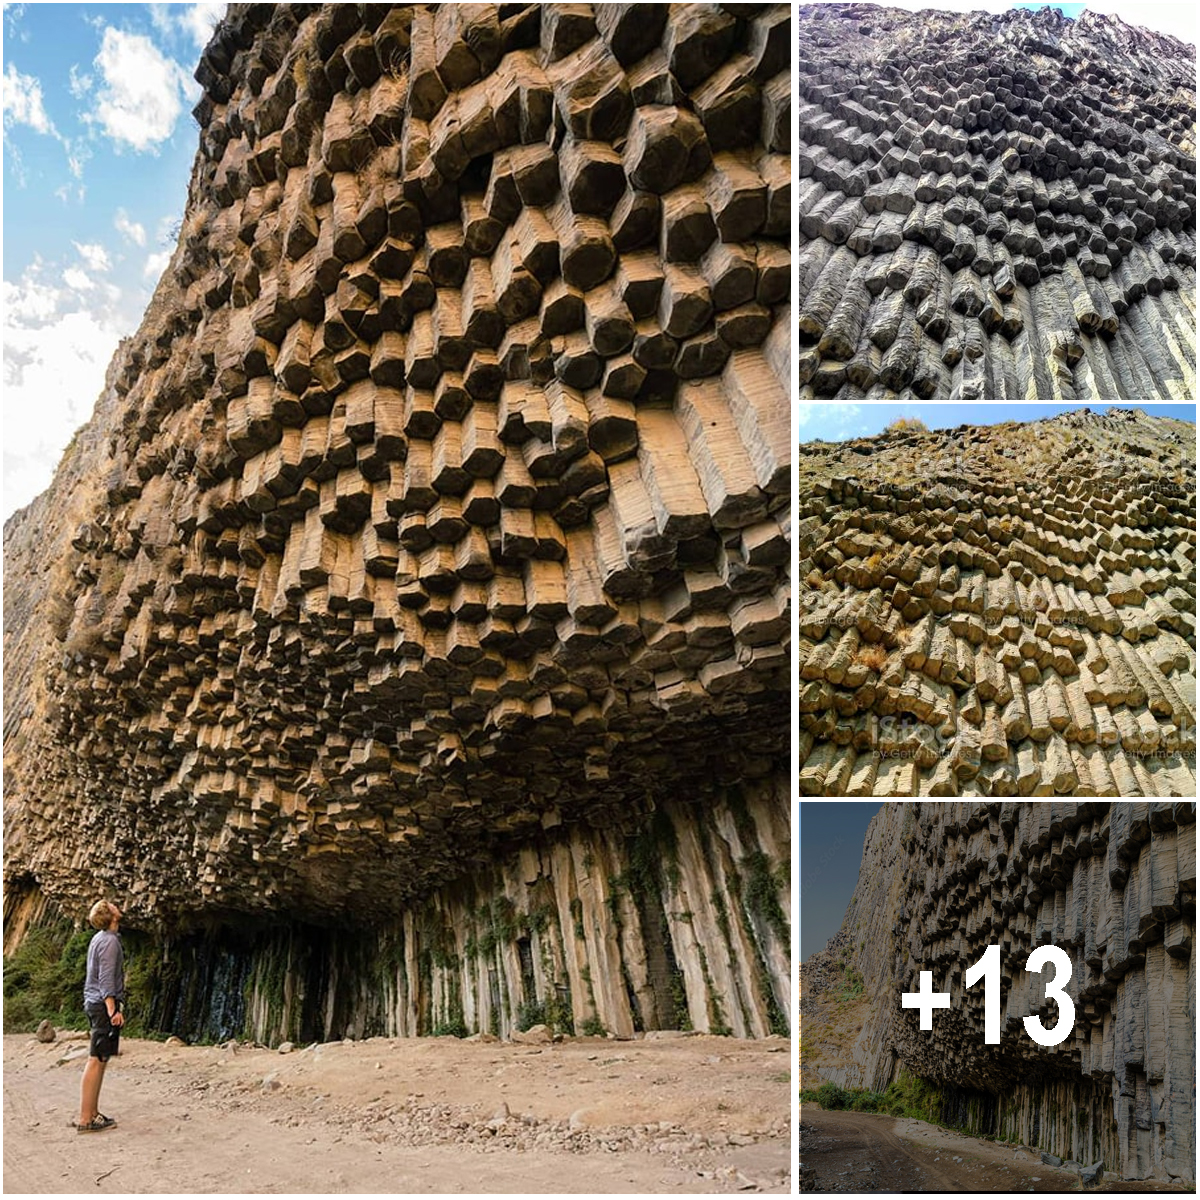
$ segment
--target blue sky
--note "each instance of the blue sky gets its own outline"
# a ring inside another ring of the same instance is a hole
[[[1086,3],[1041,3],[1036,0],[877,0],[884,6],[916,10],[928,8],[965,12],[983,10],[994,13],[1001,13],[1014,8],[1032,8],[1051,7],[1059,9],[1074,20],[1084,9],[1118,16],[1125,22],[1166,33],[1194,46],[1196,42],[1197,8],[1194,3],[1178,2],[1148,2],[1144,0],[1092,0]],[[835,2],[835,0],[818,0],[818,2]]]
[[[1008,421],[1026,422],[1078,410],[1083,405],[1011,404],[901,404],[879,403],[856,404],[820,403],[798,403],[798,437],[801,442],[817,440],[838,441],[877,434],[899,417],[918,417],[929,429],[953,428],[961,424],[993,424]],[[1196,405],[1164,404],[1147,404],[1140,406],[1147,413],[1195,422]],[[1102,413],[1113,407],[1130,407],[1092,404],[1088,406],[1092,412]]]
[[[838,930],[857,884],[865,836],[870,821],[881,806],[881,802],[826,801],[800,801],[796,834],[800,842],[800,953],[802,962],[821,949]]]
[[[63,448],[91,412],[119,338],[134,332],[174,246],[174,229],[182,214],[198,133],[190,112],[201,92],[191,73],[225,4],[5,4],[3,14],[4,517],[46,487]]]
[[[1085,3],[1064,3],[1047,5],[1039,3],[1033,0],[1023,3],[1015,3],[1012,7],[1034,9],[1044,7],[1051,7],[1057,9],[1065,16],[1071,19],[1077,18],[1085,7]]]

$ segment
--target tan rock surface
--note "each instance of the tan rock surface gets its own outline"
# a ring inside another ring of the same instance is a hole
[[[925,431],[909,428],[845,442],[801,444],[799,550],[801,729],[801,795],[968,795],[1186,796],[1195,794],[1195,425],[1135,409],[1095,414],[1086,409],[1032,422]]]
[[[199,145],[179,242],[139,331],[119,352],[94,418],[67,453],[52,490],[6,525],[6,946],[56,911],[77,918],[100,889],[119,894],[131,926],[173,938],[249,922],[264,947],[186,946],[189,980],[162,981],[163,1028],[198,989],[213,1000],[181,1033],[243,1020],[261,1038],[368,1029],[427,1033],[445,1020],[510,1031],[522,1006],[556,1004],[563,1019],[630,1033],[638,1024],[761,1033],[786,1021],[790,422],[790,15],[788,7],[232,5],[200,60]],[[332,921],[373,938],[336,941],[319,932]],[[248,983],[245,1012],[212,981]]]

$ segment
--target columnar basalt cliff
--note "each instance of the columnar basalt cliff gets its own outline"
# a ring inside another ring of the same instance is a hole
[[[1099,415],[1085,409],[1038,422],[930,431],[903,428],[872,438],[801,445],[798,543],[801,795],[964,795],[1195,796],[1195,425],[1121,408]]]
[[[799,38],[799,377],[802,398],[836,396],[841,402],[909,398],[1018,402],[1192,400],[1195,393],[1195,48],[1088,10],[1072,22],[1050,7],[1001,14],[914,12],[865,4],[801,4]]]
[[[1088,1165],[1103,1159],[1106,1173],[1128,1179],[1195,1180],[1195,802],[890,803],[883,806],[868,830],[856,891],[838,936],[863,978],[870,1009],[849,1061],[830,1073],[804,1055],[802,1076],[807,1087],[823,1076],[879,1090],[905,1070],[938,1085],[945,1121]],[[1034,1013],[1047,1030],[1058,1021],[1058,1003],[1045,999],[1053,968],[1032,976],[1024,968],[1031,950],[1042,945],[1060,946],[1070,957],[1071,977],[1064,989],[1075,1006],[1074,1033],[1055,1047],[1039,1047],[1025,1032],[1023,1018]],[[992,943],[1001,947],[1000,1046],[984,1043],[984,984],[964,988],[964,975]],[[900,1008],[901,993],[918,991],[921,970],[932,972],[934,990],[950,993],[951,1007],[934,1011],[931,1032],[920,1031],[918,1012]],[[805,1016],[800,1036],[806,1049],[820,1040],[822,1031]]]
[[[168,940],[154,1004],[163,1028],[283,1035],[513,1028],[537,1013],[565,1029],[689,1027],[758,1036],[787,1026],[790,249],[790,24],[786,5],[232,5],[200,62],[199,146],[178,246],[137,336],[121,347],[94,418],[66,455],[53,488],[6,526],[6,946],[33,924],[111,890],[126,901],[130,923]]]

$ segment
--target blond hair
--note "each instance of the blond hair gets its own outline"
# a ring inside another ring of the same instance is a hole
[[[110,928],[115,918],[115,911],[108,900],[100,900],[93,905],[88,915],[88,919],[91,925],[99,930]]]

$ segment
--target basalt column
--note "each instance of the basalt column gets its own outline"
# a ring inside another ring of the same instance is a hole
[[[124,898],[130,924],[164,937],[168,953],[156,1010],[211,1030],[228,1021],[262,1036],[510,1028],[538,1013],[574,1028],[698,1027],[755,1036],[787,1027],[790,409],[790,24],[786,5],[231,5],[198,66],[200,141],[178,244],[138,334],[118,352],[94,417],[67,453],[53,487],[5,527],[7,944],[52,910],[76,916],[99,891]],[[194,982],[235,998],[204,1012]]]
[[[886,432],[878,437],[801,445],[799,552],[800,793],[806,795],[953,796],[1193,796],[1195,781],[1195,426],[1148,410],[1075,411],[1032,423]]]
[[[1088,1165],[1104,1160],[1106,1177],[1168,1180],[1188,1187],[1195,1181],[1195,802],[1142,800],[1133,802],[893,802],[882,805],[867,833],[856,891],[844,919],[840,937],[872,1000],[843,1080],[880,1091],[903,1072],[925,1079],[941,1092],[941,1116],[946,1122]],[[1027,1035],[1023,1019],[1031,1014],[1048,1030],[1059,1021],[1059,1003],[1046,998],[1055,970],[1030,973],[1025,964],[1035,947],[1058,946],[1070,960],[1070,977],[1063,988],[1075,1007],[1071,1034],[1055,1046],[1041,1047]],[[991,944],[1000,947],[1000,1045],[984,1042],[984,983],[964,987],[964,976]],[[935,1010],[930,1031],[921,1031],[917,1011],[901,1008],[902,993],[919,991],[921,971],[931,972],[934,991],[950,993],[950,1008]],[[804,1019],[804,1045],[822,1034]]]
[[[950,13],[837,3],[800,6],[798,97],[800,399],[828,396],[845,403],[913,398],[1007,403],[1195,400],[1196,89],[1193,46],[1088,10],[1070,21],[1052,7],[1003,13]]]

